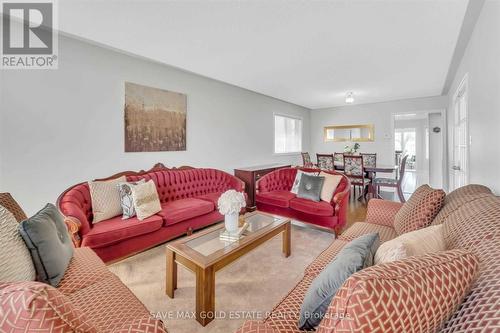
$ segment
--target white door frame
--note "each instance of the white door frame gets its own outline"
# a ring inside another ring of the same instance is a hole
[[[470,147],[471,139],[469,129],[469,101],[468,86],[469,88],[468,79],[468,73],[466,73],[462,79],[453,96],[452,102],[453,114],[452,128],[450,130],[452,135],[451,136],[452,160],[450,163],[449,168],[450,190],[456,189],[454,168],[455,158],[455,123],[457,115],[456,104],[460,95],[465,94],[465,123],[466,121],[465,128],[467,140],[466,139],[467,148],[466,146],[465,177],[465,183],[468,184],[470,179]]]

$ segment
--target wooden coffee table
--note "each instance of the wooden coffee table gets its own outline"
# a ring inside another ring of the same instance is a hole
[[[281,233],[282,233],[282,250],[286,258],[291,254],[291,224],[290,219],[278,217],[257,211],[245,215],[245,219],[250,225],[240,240],[232,242],[219,240],[219,235],[224,229],[223,223],[166,245],[166,293],[170,298],[174,298],[174,292],[177,287],[177,264],[181,264],[196,274],[196,307],[195,314],[197,321],[204,327],[215,318],[215,272],[221,269],[266,241]]]

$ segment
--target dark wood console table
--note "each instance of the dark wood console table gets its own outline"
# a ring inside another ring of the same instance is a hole
[[[264,165],[249,167],[240,168],[234,170],[234,175],[240,179],[245,183],[245,190],[248,196],[247,210],[251,211],[256,209],[255,197],[256,185],[255,187],[256,181],[266,174],[281,168],[289,167],[292,165],[282,164],[267,164],[269,165]]]

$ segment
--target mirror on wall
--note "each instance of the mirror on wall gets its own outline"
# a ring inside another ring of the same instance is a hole
[[[374,141],[374,126],[371,124],[365,124],[363,125],[350,125],[332,126],[328,126],[324,128],[324,142],[339,142],[344,141],[361,142]]]

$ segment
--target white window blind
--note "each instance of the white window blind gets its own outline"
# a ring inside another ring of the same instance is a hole
[[[274,115],[275,131],[275,153],[296,153],[301,152],[302,148],[302,120],[296,118],[279,115]]]

